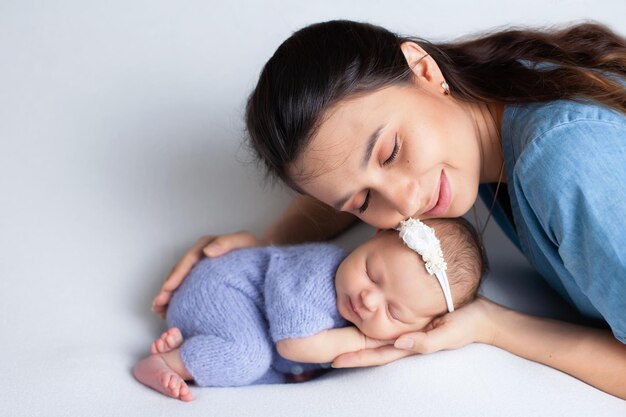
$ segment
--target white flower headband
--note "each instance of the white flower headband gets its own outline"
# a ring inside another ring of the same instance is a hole
[[[427,272],[432,275],[435,275],[443,291],[449,313],[455,310],[454,309],[450,287],[446,273],[447,265],[444,259],[439,240],[435,235],[434,229],[428,226],[417,219],[410,218],[400,222],[398,229],[400,237],[407,246],[421,255],[424,261]]]

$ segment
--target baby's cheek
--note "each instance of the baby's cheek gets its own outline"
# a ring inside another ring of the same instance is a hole
[[[341,317],[345,319],[347,321],[352,323],[348,314],[344,306],[340,303],[337,304],[338,308],[338,311]]]
[[[361,332],[367,336],[376,339],[387,340],[396,339],[400,335],[404,333],[399,327],[392,323],[376,323],[369,326],[362,326],[365,328],[360,328]]]

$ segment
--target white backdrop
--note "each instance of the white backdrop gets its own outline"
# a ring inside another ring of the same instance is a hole
[[[565,375],[486,346],[472,346],[460,351],[410,359],[382,368],[337,372],[322,380],[294,386],[195,390],[197,401],[185,405],[152,392],[132,379],[130,368],[162,329],[163,323],[149,312],[150,301],[173,264],[200,235],[246,229],[259,233],[275,218],[292,196],[283,189],[266,186],[243,146],[243,106],[265,61],[285,38],[304,25],[334,18],[365,20],[399,32],[438,41],[504,25],[552,25],[590,17],[626,34],[626,2],[622,0],[433,1],[214,1],[56,1],[0,0],[0,362],[0,415],[253,415],[408,414],[469,415],[626,415],[625,403]],[[493,271],[483,292],[506,304],[531,312],[565,317],[568,313],[496,229],[491,228],[488,243]],[[357,242],[371,231],[365,226],[353,232],[346,242]]]

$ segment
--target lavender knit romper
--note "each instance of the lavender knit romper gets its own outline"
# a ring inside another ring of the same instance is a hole
[[[181,330],[184,340],[181,350],[182,361],[198,386],[235,386],[284,382],[284,375],[326,367],[322,364],[302,364],[286,360],[278,355],[274,346],[277,340],[310,336],[326,329],[344,327],[350,324],[341,317],[337,310],[334,283],[335,271],[347,254],[340,248],[327,242],[280,247],[250,248],[235,250],[217,258],[203,258],[193,269],[183,283],[174,293],[168,308],[166,321],[169,327],[176,326]]]

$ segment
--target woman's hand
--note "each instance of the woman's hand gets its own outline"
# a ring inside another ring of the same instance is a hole
[[[425,354],[447,349],[456,349],[474,342],[491,343],[495,337],[495,328],[491,323],[490,316],[499,306],[483,298],[478,299],[453,312],[435,319],[422,331],[403,335],[395,341],[394,346],[384,346],[372,349],[365,349],[358,352],[346,353],[337,357],[333,363],[333,367],[337,368],[348,367],[358,367],[382,365],[415,354]]]
[[[164,318],[173,291],[177,289],[182,283],[195,264],[205,256],[212,257],[220,256],[234,249],[247,247],[260,246],[265,242],[250,233],[245,231],[240,232],[216,236],[205,236],[201,237],[173,268],[161,287],[160,291],[153,300],[152,307],[152,311]]]

